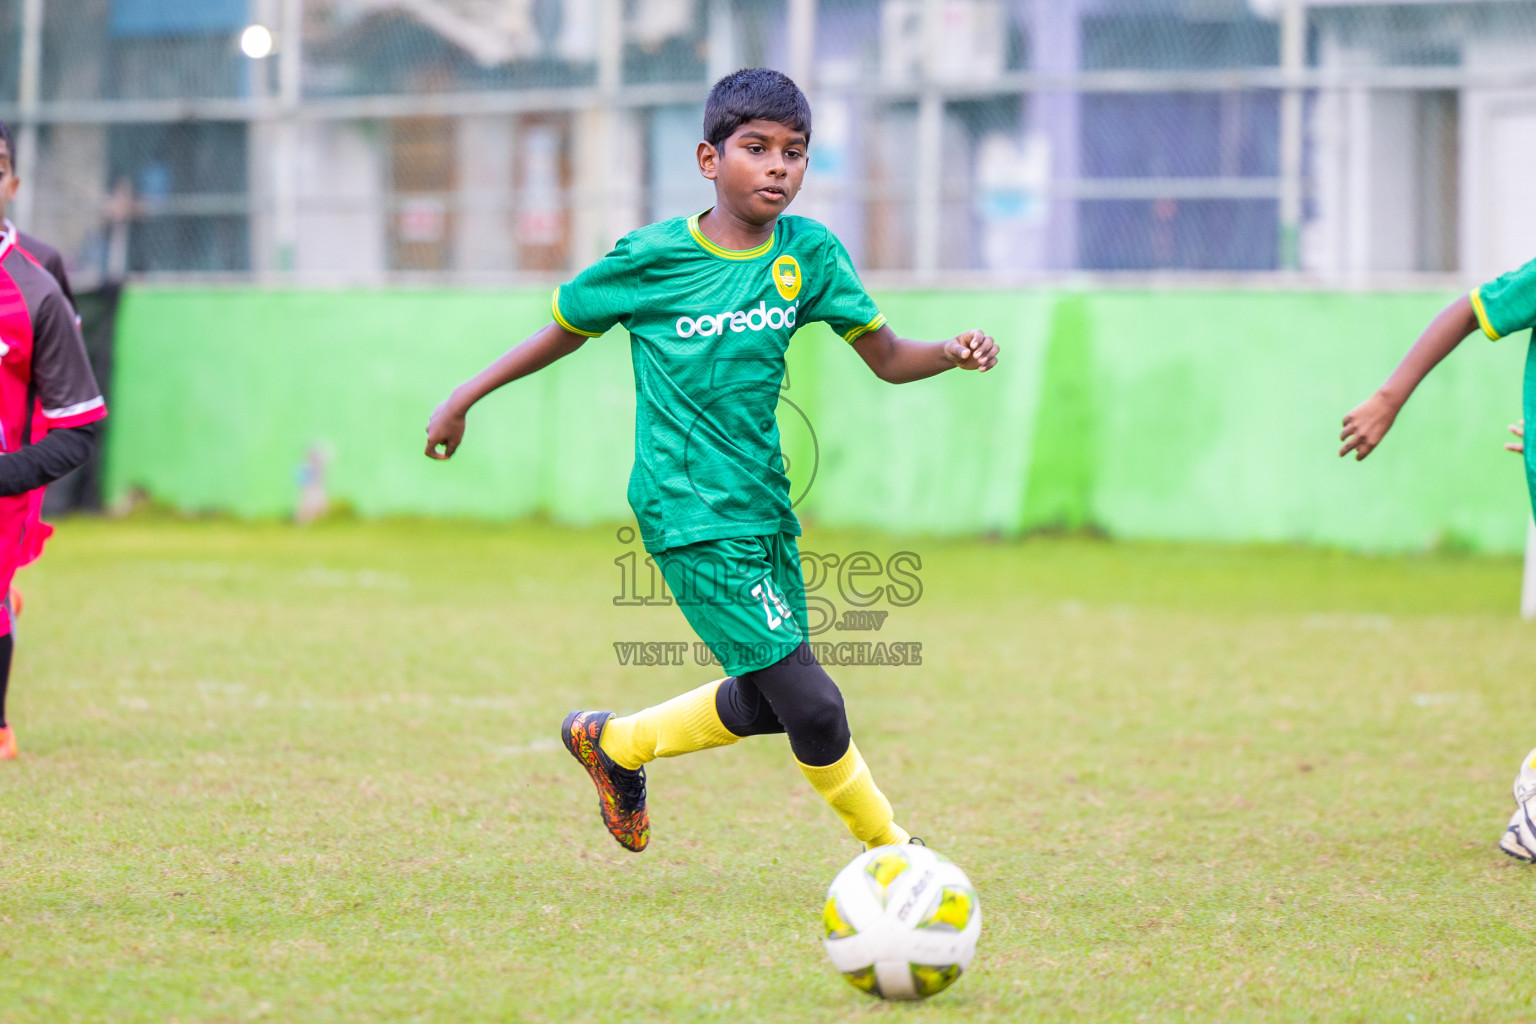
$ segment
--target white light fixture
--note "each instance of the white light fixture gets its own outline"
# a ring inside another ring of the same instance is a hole
[[[252,24],[244,29],[240,37],[240,48],[247,57],[254,59],[260,59],[268,56],[273,52],[274,40],[272,33],[266,26],[259,24]]]

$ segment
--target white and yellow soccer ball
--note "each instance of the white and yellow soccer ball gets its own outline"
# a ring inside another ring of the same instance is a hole
[[[958,865],[922,845],[880,846],[860,854],[836,875],[827,893],[823,914],[826,950],[835,968],[854,986],[867,993],[894,1000],[916,1000],[936,994],[951,985],[972,962],[981,928],[981,912],[974,887]]]

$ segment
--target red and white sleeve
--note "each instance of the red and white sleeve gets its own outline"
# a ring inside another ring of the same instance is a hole
[[[43,298],[34,321],[33,381],[48,429],[61,429],[82,426],[104,418],[107,411],[101,391],[92,371],[74,313],[60,294],[54,293]]]

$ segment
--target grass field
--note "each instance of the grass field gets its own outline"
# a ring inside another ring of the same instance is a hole
[[[1148,546],[1065,540],[989,544],[811,534],[803,546],[821,552],[919,552],[924,595],[865,638],[922,642],[922,668],[839,668],[855,734],[903,823],[969,870],[987,922],[974,968],[949,991],[921,1006],[885,1006],[851,989],[825,963],[817,930],[823,886],[857,849],[772,737],[652,766],[652,848],[627,855],[600,828],[590,785],[554,739],[561,715],[573,706],[631,709],[711,678],[701,667],[620,667],[613,642],[692,638],[675,609],[614,607],[624,546],[612,531],[394,523],[309,528],[127,520],[65,523],[44,562],[28,570],[11,709],[25,757],[0,772],[0,1021],[469,1021],[1536,1020],[1531,872],[1496,852],[1517,759],[1536,741],[1536,628],[1518,621],[1516,561],[1443,558],[1368,559],[1299,550]]]

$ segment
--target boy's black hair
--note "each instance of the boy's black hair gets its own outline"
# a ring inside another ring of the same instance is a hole
[[[706,101],[703,126],[705,141],[718,148],[742,125],[754,120],[778,122],[804,134],[808,145],[810,139],[812,119],[810,105],[804,94],[788,76],[769,68],[748,68],[726,75],[714,85]]]
[[[5,143],[7,156],[14,172],[16,157],[16,151],[14,139],[11,129],[3,120],[0,120],[0,140]]]

